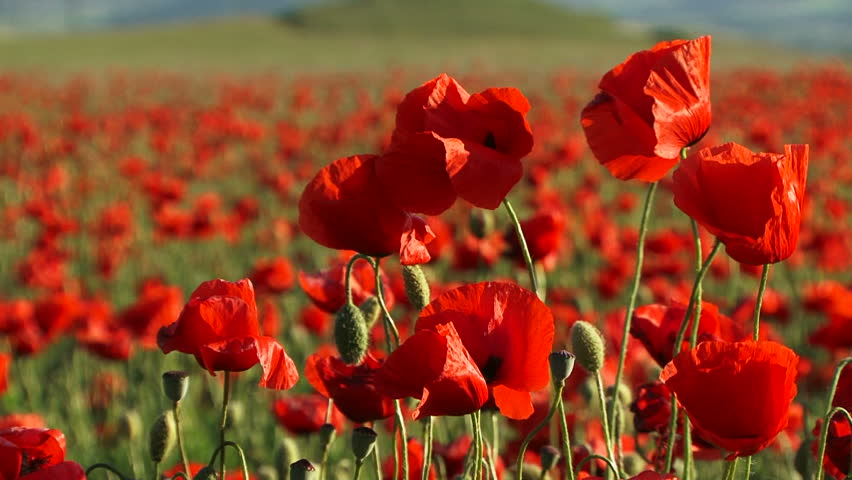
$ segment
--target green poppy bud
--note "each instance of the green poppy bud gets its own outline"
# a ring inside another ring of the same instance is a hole
[[[578,363],[591,373],[597,372],[603,366],[605,353],[602,335],[598,329],[590,323],[583,321],[578,321],[571,327],[571,336],[573,352]]]
[[[337,313],[335,317],[334,333],[336,345],[341,357],[345,363],[352,365],[360,364],[366,354],[369,339],[364,316],[360,309],[351,303],[346,303]]]
[[[624,383],[619,383],[618,394],[618,399],[619,403],[623,406],[629,406],[633,401],[633,393],[628,385]],[[606,390],[606,395],[608,398],[612,398],[614,394],[614,386],[609,386]]]
[[[118,422],[118,431],[120,435],[128,439],[135,439],[141,434],[143,426],[142,425],[142,420],[139,414],[134,410],[128,410],[121,415]]]
[[[302,459],[290,465],[290,480],[312,480],[315,476],[316,468],[306,459]]]
[[[382,315],[382,310],[378,298],[375,296],[370,296],[360,304],[359,308],[364,316],[367,330],[369,332]]]
[[[173,447],[176,439],[176,429],[173,417],[171,412],[164,412],[154,422],[149,432],[149,451],[151,459],[156,463],[160,463]]]
[[[548,471],[554,468],[558,462],[561,457],[560,451],[556,448],[550,445],[545,445],[539,450],[540,460],[541,466],[544,471]]]
[[[231,400],[227,407],[226,428],[230,429],[237,425],[240,425],[243,421],[245,417],[245,408],[243,403],[239,400]]]
[[[336,430],[333,424],[326,423],[322,425],[319,431],[320,444],[323,448],[327,448],[334,440],[336,436]]]
[[[377,434],[373,429],[366,427],[359,427],[354,429],[352,433],[351,444],[352,451],[356,459],[356,463],[363,462],[371,453],[377,441]]]
[[[418,265],[405,265],[402,272],[406,295],[411,305],[418,311],[422,310],[430,301],[430,288],[423,269]]]
[[[646,466],[646,462],[641,458],[641,456],[633,452],[625,453],[622,460],[624,469],[627,474],[632,477],[638,475],[645,470]]]
[[[182,371],[168,371],[162,374],[163,389],[165,394],[171,401],[176,403],[181,401],[184,398],[188,391],[189,381],[189,373]]]

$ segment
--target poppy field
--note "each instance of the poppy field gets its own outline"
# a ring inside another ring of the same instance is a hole
[[[711,37],[651,43],[604,69],[557,68],[547,73],[401,70],[347,73],[193,75],[152,71],[57,77],[8,73],[0,81],[0,480],[221,478],[270,480],[617,479],[627,480],[846,479],[852,470],[852,344],[852,72],[846,64],[815,64],[788,69],[714,69]]]

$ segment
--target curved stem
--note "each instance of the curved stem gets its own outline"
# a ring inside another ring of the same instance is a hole
[[[229,371],[224,371],[224,382],[223,399],[220,426],[220,445],[225,445],[225,435],[227,423],[227,410],[230,394],[231,380]],[[225,479],[225,460],[226,456],[224,451],[222,449],[220,461],[220,471],[219,478]],[[213,465],[212,461],[209,465]]]
[[[92,465],[85,470],[85,475],[88,476],[92,472],[98,469],[104,469],[118,476],[122,480],[127,480],[128,478],[116,469],[110,465],[106,463],[97,463]]]
[[[557,398],[557,406],[559,414],[562,437],[562,444],[563,454],[566,465],[566,480],[575,480],[575,476],[573,464],[573,457],[570,443],[570,439],[565,412],[564,401],[560,394]]]
[[[177,443],[184,469],[184,471],[187,475],[191,475],[190,465],[186,453],[182,438],[182,432],[179,413],[180,407],[180,402],[174,402],[173,410],[173,414],[175,422]]]
[[[350,258],[347,264],[345,274],[344,280],[346,300],[347,303],[352,303],[351,278],[351,273],[354,265],[359,259],[363,259],[368,261],[371,265],[375,265],[371,257],[363,254],[357,253]]]
[[[424,428],[424,452],[422,470],[422,480],[429,480],[429,472],[431,465],[431,460],[433,444],[433,417],[428,415]]]
[[[585,465],[587,463],[594,459],[604,461],[609,469],[615,474],[615,479],[619,478],[619,473],[617,468],[615,464],[610,459],[600,455],[596,454],[590,454],[579,462],[576,469],[579,473]]]
[[[528,247],[520,222],[508,198],[504,198],[503,204],[509,215],[513,226],[516,233],[521,250],[529,275],[532,291],[536,293],[539,299],[544,299],[544,292],[540,291],[535,267],[529,251]]]
[[[170,480],[175,480],[179,478],[181,478],[185,480],[191,480],[189,476],[183,472],[178,471],[180,472],[177,472],[172,476]]]
[[[240,446],[236,442],[230,441],[225,441],[218,446],[214,451],[208,464],[209,465],[214,465],[217,456],[221,456],[224,457],[225,453],[225,447],[229,446],[236,450],[241,462],[242,472],[244,480],[249,480],[247,464],[244,452]]]
[[[398,330],[386,304],[384,297],[383,288],[380,271],[380,259],[376,258],[372,265],[374,269],[377,296],[383,315],[386,341],[389,355],[400,343],[400,336]],[[390,333],[393,339],[388,335]]]
[[[760,313],[764,295],[768,281],[768,279],[770,264],[765,264],[763,267],[761,278],[755,305],[753,320],[754,327],[753,328],[753,340],[756,342],[759,338],[759,329]]]
[[[523,441],[520,447],[518,457],[516,463],[516,480],[522,480],[523,466],[523,462],[526,451],[533,438],[548,424],[555,412],[557,407],[557,398],[561,398],[564,388],[564,384],[557,389],[554,400],[546,416],[527,436]]]
[[[818,459],[818,468],[816,478],[818,480],[823,480],[824,476],[824,465],[823,465],[826,446],[828,423],[833,416],[833,410],[832,405],[836,392],[840,377],[844,368],[852,362],[852,357],[846,357],[836,367],[829,396],[825,414],[823,416],[823,431],[820,440],[817,459]],[[849,422],[852,423],[852,418]]]
[[[644,246],[647,227],[654,196],[659,182],[653,182],[649,187],[647,191],[639,227],[639,234],[637,243],[636,262],[633,280],[629,294],[627,308],[625,314],[621,345],[614,384],[613,391],[618,392],[623,373],[624,366],[626,359],[629,334],[641,280],[641,275],[644,258]],[[614,401],[612,405],[609,409],[609,417],[614,418],[616,403]],[[605,402],[601,405],[602,411],[607,409]],[[609,436],[614,432],[608,431]]]

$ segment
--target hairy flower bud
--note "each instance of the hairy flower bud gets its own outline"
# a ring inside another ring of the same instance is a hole
[[[365,324],[368,332],[369,332],[381,316],[382,313],[380,304],[378,298],[375,296],[370,296],[359,305],[359,308],[363,314],[365,319]]]
[[[407,265],[403,267],[402,275],[404,281],[405,291],[408,299],[411,305],[418,311],[422,310],[430,301],[430,288],[423,269],[418,265]]]
[[[299,456],[298,448],[296,442],[290,438],[284,438],[279,442],[275,452],[274,463],[279,480],[288,480],[290,472],[290,464],[294,462]]]
[[[591,373],[597,372],[603,366],[604,360],[604,344],[602,336],[600,332],[596,327],[589,323],[584,321],[578,321],[571,327],[571,337],[573,352],[578,363]]]
[[[337,313],[335,317],[334,334],[336,345],[341,357],[346,364],[356,365],[360,363],[366,354],[369,339],[364,316],[362,312],[353,303],[346,303]]]
[[[160,463],[173,447],[176,437],[176,429],[173,417],[171,412],[164,412],[154,422],[149,432],[149,451],[151,459],[156,463]]]

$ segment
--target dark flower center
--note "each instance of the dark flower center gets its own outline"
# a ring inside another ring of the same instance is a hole
[[[491,383],[496,377],[500,367],[503,363],[503,359],[499,357],[495,356],[489,356],[488,360],[487,360],[485,365],[481,368],[481,372],[487,383]]]
[[[496,140],[493,133],[490,131],[488,131],[485,137],[483,144],[487,147],[496,150],[497,147]]]
[[[42,469],[45,465],[49,463],[50,458],[37,458],[39,457],[30,458],[24,453],[22,460],[21,470],[19,475],[24,476],[38,471]]]

